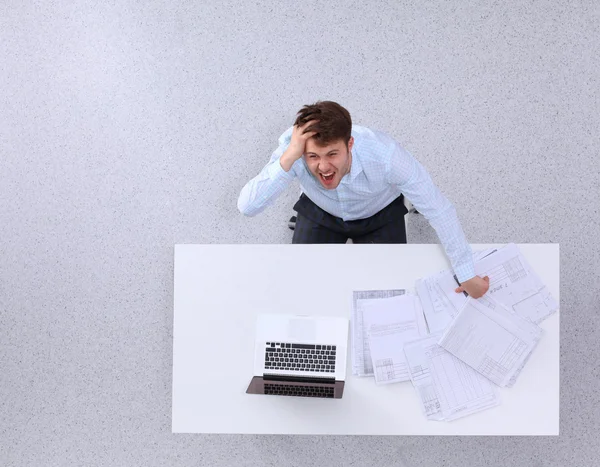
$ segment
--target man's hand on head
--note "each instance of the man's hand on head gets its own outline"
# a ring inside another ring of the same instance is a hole
[[[476,276],[464,282],[463,282],[461,286],[455,289],[455,292],[458,293],[467,292],[469,296],[476,299],[481,297],[488,291],[489,287],[489,276],[482,277]]]
[[[306,141],[317,133],[316,131],[310,131],[310,127],[320,120],[312,119],[302,125],[294,125],[290,143],[288,147],[280,159],[280,163],[283,169],[287,172],[289,171],[294,162],[302,157],[305,151]]]

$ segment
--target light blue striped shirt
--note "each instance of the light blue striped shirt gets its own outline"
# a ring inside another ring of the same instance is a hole
[[[465,237],[454,207],[435,185],[424,167],[394,139],[385,133],[354,124],[351,132],[354,140],[350,173],[344,176],[336,189],[327,190],[312,175],[302,157],[293,164],[289,172],[285,172],[278,161],[290,144],[293,127],[291,127],[279,137],[279,147],[274,151],[269,162],[259,173],[243,187],[238,200],[238,208],[244,215],[253,216],[261,212],[275,201],[278,196],[288,187],[294,178],[298,179],[303,192],[318,206],[327,212],[346,221],[360,219],[372,216],[388,205],[402,193],[429,222],[438,235],[458,279],[461,283],[475,276],[472,250]]]

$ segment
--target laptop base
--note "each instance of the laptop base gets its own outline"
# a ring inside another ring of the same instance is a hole
[[[297,380],[293,381],[283,380],[280,378],[266,378],[254,375],[245,393],[250,394],[273,395],[287,396],[310,397],[340,399],[342,398],[345,381],[324,382],[313,379],[305,381],[301,381]]]

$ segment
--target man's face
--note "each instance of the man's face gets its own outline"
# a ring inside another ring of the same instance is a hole
[[[310,138],[306,141],[304,157],[307,165],[311,173],[321,184],[325,189],[336,189],[341,180],[350,170],[351,160],[351,156],[350,152],[354,141],[352,136],[348,144],[348,150],[342,139],[325,147],[320,147],[315,143],[314,138]]]

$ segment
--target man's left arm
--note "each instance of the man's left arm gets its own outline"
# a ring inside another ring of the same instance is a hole
[[[453,205],[441,192],[433,182],[426,169],[407,151],[395,141],[389,158],[387,170],[389,183],[397,185],[403,194],[428,221],[436,232],[452,265],[454,271],[461,285],[456,290],[457,294],[465,291],[474,298],[478,298],[484,295],[489,287],[489,278],[476,276],[475,271],[472,250],[467,241]]]

